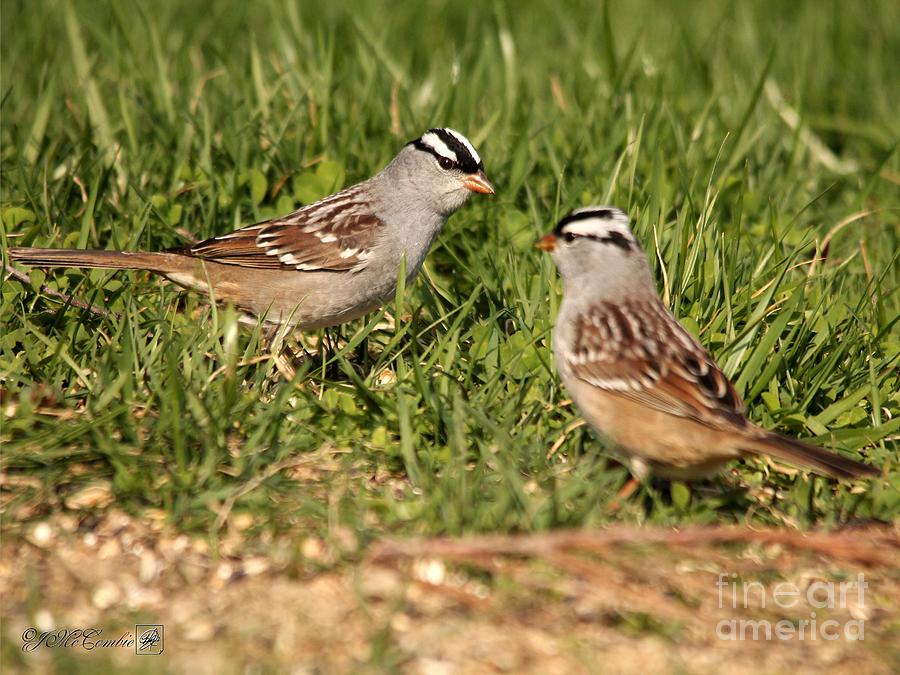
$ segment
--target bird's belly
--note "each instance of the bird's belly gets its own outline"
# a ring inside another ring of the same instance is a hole
[[[339,272],[305,272],[289,270],[254,269],[251,282],[246,281],[246,268],[199,260],[195,270],[166,274],[167,278],[180,286],[208,293],[209,281],[214,285],[216,301],[233,304],[242,310],[253,314],[268,323],[279,324],[290,323],[296,330],[312,330],[335,325],[358,318],[381,307],[395,296],[399,265],[371,267],[355,273]],[[411,281],[421,265],[421,260],[413,260],[406,277]]]
[[[579,410],[588,422],[617,445],[620,452],[649,465],[657,474],[688,472],[709,473],[726,461],[740,456],[740,452],[729,444],[722,432],[687,418],[679,417],[641,405],[623,397],[600,389],[576,379],[567,386]]]

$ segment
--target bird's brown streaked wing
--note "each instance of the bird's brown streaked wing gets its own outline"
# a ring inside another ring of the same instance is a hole
[[[366,265],[382,223],[372,212],[357,185],[298,210],[284,217],[249,226],[228,234],[213,238],[178,250],[184,254],[219,263],[258,268],[310,271],[348,271],[362,269]]]
[[[713,426],[722,423],[746,425],[745,407],[737,392],[706,351],[667,311],[657,299],[638,302],[599,303],[577,319],[574,350],[566,356],[571,373],[597,387],[666,413],[694,419]]]

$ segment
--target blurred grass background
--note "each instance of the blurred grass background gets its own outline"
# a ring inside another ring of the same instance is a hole
[[[900,423],[899,247],[900,7],[896,2],[493,2],[489,3],[117,2],[2,0],[1,127],[3,245],[159,248],[183,243],[182,231],[203,238],[291,210],[372,174],[428,126],[452,125],[474,141],[499,192],[494,200],[475,199],[450,220],[417,283],[383,313],[327,333],[337,348],[318,352],[292,383],[274,378],[257,332],[237,325],[235,313],[141,273],[31,272],[31,287],[7,278],[2,285],[3,519],[7,526],[60,510],[116,505],[134,514],[155,508],[179,528],[218,539],[217,516],[249,515],[251,538],[349,529],[363,541],[382,535],[536,530],[622,521],[660,523],[749,521],[807,526],[863,519],[896,520],[900,509],[896,456]],[[560,290],[553,266],[531,246],[569,208],[611,202],[631,213],[669,306],[712,351],[745,396],[754,421],[855,455],[886,469],[884,479],[843,486],[751,462],[710,486],[641,492],[614,513],[608,508],[628,473],[578,420],[552,370],[548,341]],[[121,319],[98,317],[37,293],[42,283],[121,314]],[[304,475],[278,469],[317,449],[328,461]]]

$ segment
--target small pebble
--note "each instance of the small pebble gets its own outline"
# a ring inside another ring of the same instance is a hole
[[[221,562],[216,571],[216,577],[223,581],[228,581],[233,577],[234,573],[234,568],[232,564],[227,562]]]
[[[239,531],[243,531],[248,529],[254,524],[254,518],[252,514],[246,513],[239,513],[231,518],[231,523],[234,528]]]
[[[435,559],[417,560],[413,566],[413,572],[416,577],[421,580],[434,585],[439,585],[444,582],[446,569],[442,561]]]
[[[244,561],[243,566],[243,572],[248,576],[256,576],[264,573],[269,570],[269,565],[268,561],[260,557],[251,557]]]
[[[68,497],[63,501],[66,507],[73,510],[84,510],[102,508],[113,502],[114,498],[111,487],[108,483],[98,483],[89,484]]]
[[[55,630],[56,626],[55,620],[49,610],[45,609],[41,609],[34,613],[34,623],[36,628],[42,632]]]
[[[108,609],[117,603],[121,597],[121,592],[117,585],[112,582],[107,580],[102,582],[94,591],[92,595],[92,603],[99,609]]]
[[[160,564],[156,557],[147,550],[140,555],[139,574],[138,574],[140,581],[146,584],[152,582],[158,577],[160,570]]]
[[[215,634],[215,627],[209,620],[194,620],[186,623],[181,629],[181,635],[185,640],[197,642],[210,640]]]
[[[33,544],[41,548],[46,548],[52,541],[54,537],[53,529],[51,527],[47,522],[41,522],[36,524],[32,530],[30,539]]]

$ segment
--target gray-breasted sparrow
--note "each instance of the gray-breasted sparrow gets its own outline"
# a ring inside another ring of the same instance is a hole
[[[599,206],[575,210],[560,221],[553,232],[540,239],[537,246],[551,253],[566,288],[553,336],[553,350],[559,375],[585,419],[598,431],[612,440],[629,460],[633,472],[639,479],[652,472],[665,478],[688,480],[712,473],[729,460],[749,455],[766,455],[837,478],[879,475],[875,468],[758,427],[747,419],[744,403],[707,351],[682,327],[660,300],[644,253],[629,228],[627,215],[615,207]]]
[[[376,309],[394,295],[401,263],[405,259],[407,282],[417,274],[432,243],[450,215],[460,208],[473,192],[492,194],[495,190],[484,174],[483,164],[474,146],[460,133],[448,128],[433,128],[409,144],[376,176],[289,214],[189,246],[157,252],[57,249],[10,247],[9,257],[30,266],[151,270],[186,288],[211,292],[217,301],[228,302],[273,324],[289,323],[294,329],[307,330],[339,324]]]

